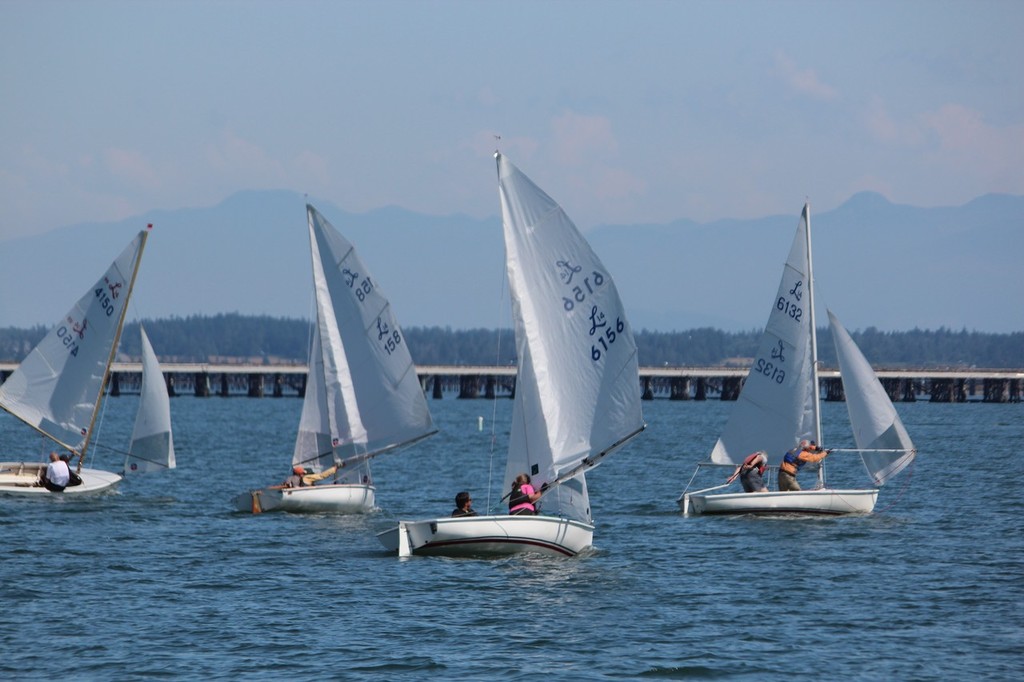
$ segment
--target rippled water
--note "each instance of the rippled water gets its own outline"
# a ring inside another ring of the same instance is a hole
[[[0,652],[0,678],[137,679],[141,677],[339,679],[751,679],[1018,679],[1024,669],[1024,537],[1020,529],[1024,499],[1020,449],[1024,443],[1024,405],[904,404],[897,406],[921,454],[913,468],[882,491],[875,515],[851,518],[682,517],[675,502],[698,460],[705,457],[728,413],[729,403],[653,401],[643,405],[649,429],[589,476],[596,527],[594,552],[576,559],[525,557],[497,560],[399,559],[383,552],[373,535],[397,519],[448,514],[457,490],[471,489],[478,509],[486,509],[488,472],[500,479],[510,401],[430,401],[441,433],[410,450],[379,458],[373,466],[381,512],[359,517],[236,514],[228,506],[234,493],[285,478],[300,407],[298,399],[181,398],[172,401],[179,469],[123,482],[119,494],[95,498],[0,499]],[[110,399],[101,439],[124,448],[134,411],[134,397]],[[0,444],[47,449],[6,415],[0,417]],[[825,404],[825,431],[829,445],[846,445],[843,404]],[[96,465],[119,470],[121,456],[105,450]],[[501,426],[491,437],[492,410]]]

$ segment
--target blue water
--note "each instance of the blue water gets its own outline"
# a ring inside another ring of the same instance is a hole
[[[472,490],[477,509],[486,509],[488,472],[501,479],[510,402],[441,400],[429,402],[441,433],[414,448],[374,461],[380,513],[358,517],[236,514],[228,505],[236,493],[286,477],[300,400],[180,397],[172,401],[179,469],[124,481],[118,494],[96,498],[0,499],[0,678],[136,679],[154,677],[205,679],[556,679],[687,679],[812,680],[1019,679],[1024,671],[1024,480],[1019,449],[1024,445],[1024,405],[900,403],[899,410],[921,454],[912,469],[882,491],[875,515],[851,518],[682,517],[675,500],[729,414],[729,402],[644,403],[649,429],[589,476],[595,520],[595,551],[577,559],[522,557],[499,560],[399,559],[383,552],[373,534],[397,519],[448,514],[458,489]],[[124,395],[108,401],[100,439],[117,447],[126,445],[137,399]],[[0,417],[0,444],[47,450],[7,415]],[[825,442],[844,446],[845,405],[825,404]],[[119,470],[121,455],[102,449],[97,466]]]

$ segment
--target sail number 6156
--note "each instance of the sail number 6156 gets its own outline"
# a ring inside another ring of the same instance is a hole
[[[619,338],[619,334],[623,333],[625,325],[621,318],[617,317],[615,327],[605,327],[603,334],[599,335],[596,343],[591,347],[592,360],[596,362],[602,358],[604,352],[607,352],[612,344]]]

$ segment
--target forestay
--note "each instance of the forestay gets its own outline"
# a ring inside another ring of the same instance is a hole
[[[119,334],[132,283],[147,235],[141,231],[96,283],[25,358],[16,370],[0,388],[0,406],[66,448],[83,454],[91,436],[90,432]]]
[[[751,452],[766,451],[771,466],[777,466],[785,453],[801,439],[817,439],[817,416],[813,386],[816,381],[812,358],[813,336],[813,318],[810,307],[810,275],[808,232],[809,208],[805,206],[783,273],[775,300],[753,364],[725,428],[711,453],[711,461],[717,464],[739,465]]]
[[[877,485],[883,485],[912,462],[917,452],[891,401],[870,365],[845,329],[830,309],[828,315],[839,364],[850,421],[856,443],[868,473]]]
[[[613,279],[561,207],[502,156],[496,153],[518,364],[518,372],[504,490],[509,490],[516,474],[527,472],[540,484],[568,476],[543,498],[544,509],[575,519],[590,522],[589,500],[583,470],[597,465],[606,454],[643,429],[636,345]]]

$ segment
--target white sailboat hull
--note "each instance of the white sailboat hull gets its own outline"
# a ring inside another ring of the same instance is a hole
[[[41,475],[46,469],[47,464],[15,462],[0,462],[0,493],[14,495],[78,495],[99,493],[114,490],[122,478],[119,474],[95,469],[84,468],[78,473],[84,481],[80,485],[68,487],[61,493],[52,493],[40,484]]]
[[[713,494],[687,493],[678,499],[682,511],[692,515],[733,514],[817,514],[828,515],[851,514],[867,514],[872,512],[878,496],[878,489],[821,489],[781,492],[749,493],[744,492]]]
[[[573,557],[592,544],[594,526],[579,521],[549,516],[528,516],[495,515],[471,517],[442,518],[420,521],[403,521],[396,527],[378,534],[378,539],[389,551],[398,552],[400,556],[416,555],[458,557],[502,556],[526,553]]]
[[[286,489],[259,489],[240,494],[234,500],[234,506],[238,511],[257,513],[269,511],[283,511],[295,513],[319,513],[356,514],[369,513],[375,509],[375,487],[367,484],[328,484]]]

